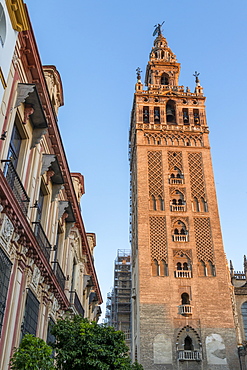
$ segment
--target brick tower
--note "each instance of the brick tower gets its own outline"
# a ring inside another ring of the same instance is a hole
[[[222,240],[211,159],[205,110],[205,98],[198,78],[199,74],[195,73],[196,84],[194,93],[178,84],[180,65],[177,61],[158,25],[155,39],[146,70],[144,89],[138,68],[131,122],[130,135],[131,200],[131,228],[133,271],[132,280],[133,292],[132,355],[143,365],[145,370],[160,369],[239,369],[235,329],[232,308],[229,275]]]

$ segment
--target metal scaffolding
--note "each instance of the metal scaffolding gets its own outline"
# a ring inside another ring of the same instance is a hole
[[[119,249],[117,253],[117,258],[115,259],[114,272],[114,286],[111,292],[107,294],[106,313],[105,317],[105,321],[109,326],[113,326],[116,330],[120,330],[124,332],[125,336],[126,344],[130,347],[131,339],[131,254],[130,250],[125,250]]]

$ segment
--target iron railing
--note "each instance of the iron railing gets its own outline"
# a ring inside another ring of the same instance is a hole
[[[76,292],[77,291],[71,291],[70,294],[70,302],[74,307],[80,316],[81,314],[82,316],[83,318],[84,316],[84,312],[85,312],[78,296]]]
[[[53,261],[52,264],[54,273],[57,279],[59,284],[63,291],[65,288],[65,283],[66,279],[64,274],[60,265],[57,261]]]
[[[4,171],[4,175],[9,185],[12,190],[15,197],[21,209],[25,216],[27,215],[29,202],[30,200],[19,177],[15,169],[11,160],[2,160],[1,162],[5,163]]]
[[[33,225],[34,223],[34,234],[39,245],[44,255],[48,262],[49,262],[51,250],[51,245],[40,223],[41,222],[32,222]]]

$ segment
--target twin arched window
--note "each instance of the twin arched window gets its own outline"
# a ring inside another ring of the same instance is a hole
[[[156,197],[153,195],[152,195],[150,200],[151,200],[150,208],[155,211],[160,210],[160,211],[164,211],[164,201],[162,197],[160,196]]]

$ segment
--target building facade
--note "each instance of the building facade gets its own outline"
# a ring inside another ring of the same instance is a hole
[[[52,338],[50,328],[57,319],[62,318],[68,313],[79,314],[92,320],[97,320],[100,314],[101,295],[93,260],[93,250],[96,244],[95,235],[85,231],[80,209],[80,200],[84,192],[84,177],[79,173],[70,173],[58,125],[58,108],[63,105],[63,91],[60,75],[54,66],[42,66],[27,10],[24,2],[12,0],[10,10],[6,5],[11,2],[6,0],[5,4],[1,0],[1,19],[15,19],[18,25],[22,21],[26,28],[19,27],[15,40],[8,35],[8,26],[2,47],[7,47],[6,42],[10,41],[8,51],[13,50],[8,71],[6,65],[0,65],[2,73],[1,86],[3,90],[0,113],[0,369],[7,370],[14,347],[18,346],[24,334],[31,333],[49,342]]]
[[[114,267],[114,286],[111,292],[107,294],[106,310],[105,321],[109,326],[113,326],[116,330],[120,330],[124,332],[126,344],[131,348],[131,296],[132,292],[131,287],[131,255],[130,250],[121,250],[119,249],[115,260]]]
[[[147,66],[144,88],[138,68],[131,121],[130,134],[131,204],[132,273],[132,288],[135,292],[132,309],[132,357],[142,364],[145,370],[174,369],[239,369],[235,325],[232,310],[232,301],[231,286],[222,240],[211,159],[205,108],[205,97],[196,72],[195,74],[196,84],[194,93],[178,84],[180,66],[162,34],[159,26]]]
[[[236,333],[238,346],[238,352],[240,363],[240,370],[247,370],[247,260],[245,255],[244,258],[244,271],[234,271],[232,261],[230,261],[230,271],[232,286],[233,308],[236,329]]]

